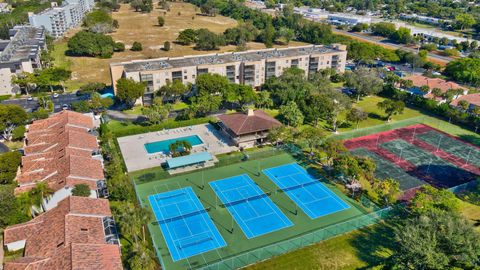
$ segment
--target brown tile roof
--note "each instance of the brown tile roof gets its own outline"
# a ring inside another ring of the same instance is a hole
[[[218,115],[218,119],[237,136],[242,135],[269,130],[269,129],[282,125],[279,121],[265,113],[264,111],[260,110],[254,110],[252,115],[248,115],[248,113],[238,113]]]
[[[72,155],[62,156],[58,157],[48,158],[43,157],[36,160],[24,160],[22,167],[21,173],[17,176],[16,180],[21,189],[16,189],[16,193],[23,192],[32,188],[39,182],[44,182],[48,184],[50,188],[56,191],[66,186],[70,186],[69,183],[92,182],[91,187],[95,187],[97,180],[103,180],[104,178],[103,166],[100,160],[94,159],[90,156],[88,157]],[[30,186],[26,190],[25,186]]]
[[[114,260],[111,258],[120,257],[118,246],[112,245],[72,244],[72,269],[84,270],[97,269],[122,269],[122,265],[120,260]]]
[[[74,183],[87,183],[92,189],[96,189],[96,183],[89,183],[88,181],[104,180],[102,161],[92,158],[92,153],[99,150],[99,146],[96,137],[87,131],[93,127],[93,121],[91,117],[79,113],[68,111],[63,111],[46,119],[37,121],[30,125],[26,134],[25,146],[24,148],[25,154],[22,158],[22,163],[21,172],[16,179],[19,186],[15,191],[17,194],[31,189],[39,182],[45,182],[55,191]]]
[[[36,132],[42,132],[47,129],[61,128],[65,126],[69,126],[74,128],[83,129],[92,129],[94,126],[92,117],[80,113],[67,110],[63,111],[53,115],[46,119],[38,120],[31,124],[28,129],[33,133]]]
[[[419,75],[413,75],[411,76],[405,77],[404,80],[411,80],[414,86],[419,88],[425,85],[429,86],[430,89],[437,88],[439,88],[443,94],[444,93],[446,92],[450,89],[461,89],[466,90],[468,89],[454,82],[448,81],[438,78],[430,78],[425,76]]]
[[[26,141],[26,144],[24,148],[25,154],[29,155],[42,152],[56,150],[65,148],[69,148],[82,149],[86,151],[93,151],[98,149],[98,145],[97,140],[95,136],[84,131],[66,130],[68,131],[62,131],[57,134],[54,133],[44,134],[40,136],[29,136]]]
[[[4,245],[21,240],[26,240],[24,257],[5,264],[5,270],[14,269],[108,269],[122,269],[121,265],[119,245],[107,244],[105,238],[102,218],[111,216],[108,200],[70,196],[60,202],[58,206],[38,216],[31,221],[24,224],[8,227],[4,230]]]
[[[472,104],[480,107],[480,93],[473,93],[475,94],[470,94],[461,96],[457,99],[456,99],[451,102],[451,105],[456,106],[457,106],[459,101],[464,100],[468,102],[470,104]]]

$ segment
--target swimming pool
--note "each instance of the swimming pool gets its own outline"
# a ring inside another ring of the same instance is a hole
[[[170,153],[169,146],[173,143],[174,143],[178,141],[187,141],[193,146],[191,147],[203,144],[203,142],[198,135],[192,135],[190,136],[182,137],[171,139],[153,142],[151,143],[147,143],[144,145],[146,150],[148,154],[152,154],[160,152],[166,153]]]

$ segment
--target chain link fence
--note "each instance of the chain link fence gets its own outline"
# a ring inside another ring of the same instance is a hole
[[[198,268],[204,270],[218,270],[237,269],[252,264],[305,247],[336,236],[377,223],[387,217],[391,210],[391,208],[385,208],[375,212],[357,217],[341,223],[336,224],[293,238],[284,241],[271,244],[267,246],[239,254],[232,257],[224,258],[216,262],[210,263],[208,265]]]

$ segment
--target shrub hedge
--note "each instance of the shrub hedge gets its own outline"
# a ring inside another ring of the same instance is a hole
[[[160,124],[154,125],[150,125],[146,126],[135,124],[129,123],[113,127],[114,126],[110,126],[112,133],[117,137],[121,137],[151,132],[159,131],[165,129],[169,129],[189,126],[194,125],[202,124],[211,122],[212,123],[217,121],[212,117],[205,117],[203,118],[198,118],[187,120],[177,121],[173,119],[167,120]]]

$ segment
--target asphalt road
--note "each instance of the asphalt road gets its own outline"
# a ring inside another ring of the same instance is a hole
[[[403,45],[390,42],[387,39],[379,40],[369,36],[364,35],[357,33],[340,30],[336,29],[332,26],[332,31],[338,34],[341,34],[350,36],[380,45],[384,45],[395,48],[396,49],[401,49],[403,50],[417,53],[417,49],[414,49]],[[428,53],[428,57],[435,60],[447,63],[455,59],[452,58],[431,53]]]
[[[54,111],[57,112],[62,110],[62,105],[66,104],[70,105],[71,103],[83,100],[89,100],[89,95],[78,96],[73,93],[68,93],[66,94],[61,94],[57,97],[50,96],[54,104]],[[18,105],[24,108],[28,112],[32,112],[38,109],[39,107],[37,98],[33,98],[33,100],[29,100],[26,98],[22,98],[18,99],[12,99],[3,101],[2,104],[13,104]]]

